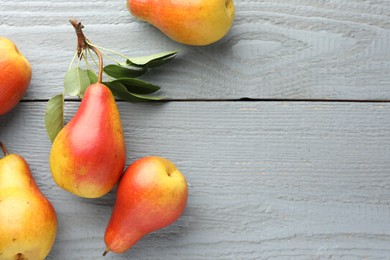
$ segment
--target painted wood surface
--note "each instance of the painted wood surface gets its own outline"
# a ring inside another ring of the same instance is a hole
[[[190,185],[188,206],[183,216],[173,225],[146,237],[131,250],[122,255],[109,254],[108,259],[357,259],[386,259],[390,254],[390,203],[390,135],[389,104],[352,103],[280,102],[174,102],[155,104],[132,104],[119,102],[128,150],[128,164],[140,157],[153,154],[167,157],[176,163],[181,171],[185,174]],[[57,240],[49,259],[97,259],[104,249],[103,234],[114,201],[114,192],[100,199],[92,200],[80,199],[60,189],[51,178],[48,163],[50,147],[44,128],[44,102],[24,102],[10,114],[0,119],[0,139],[7,143],[11,151],[23,155],[30,164],[39,186],[56,207],[59,218],[59,230]],[[77,104],[70,101],[67,105],[67,118],[76,111]]]
[[[145,155],[160,155],[171,159],[187,177],[190,187],[188,206],[183,216],[171,226],[149,235],[123,255],[107,254],[106,259],[384,259],[390,258],[390,0],[313,1],[309,0],[236,0],[236,20],[230,33],[218,43],[203,47],[192,47],[176,44],[149,25],[134,18],[127,12],[124,0],[52,1],[18,1],[0,0],[0,34],[11,38],[33,65],[33,79],[24,100],[10,113],[0,118],[0,138],[11,151],[25,157],[39,186],[56,207],[59,220],[59,230],[56,242],[48,258],[53,260],[86,259],[99,259],[104,249],[103,235],[115,198],[114,190],[103,198],[94,200],[80,199],[60,189],[51,178],[48,160],[51,145],[44,128],[45,105],[49,98],[62,91],[63,77],[75,51],[76,39],[68,18],[75,17],[82,21],[88,38],[95,43],[135,57],[180,48],[180,55],[172,62],[147,74],[144,78],[163,87],[162,93],[171,101],[145,104],[131,104],[118,101],[123,123],[128,151],[127,164]],[[80,103],[69,99],[66,103],[66,120],[70,119]],[[238,100],[243,98],[257,99],[253,101]]]
[[[205,47],[188,47],[174,43],[151,26],[132,17],[126,9],[125,0],[70,1],[66,0],[46,1],[8,1],[0,0],[0,32],[14,40],[33,64],[34,76],[31,87],[26,95],[26,99],[46,99],[61,91],[64,74],[73,56],[76,43],[74,32],[68,21],[71,16],[80,19],[86,27],[85,32],[88,38],[96,44],[111,48],[133,56],[145,55],[175,49],[181,49],[180,56],[168,66],[154,71],[144,78],[163,86],[164,94],[173,99],[237,99],[241,98],[270,99],[335,99],[379,100],[390,99],[390,80],[388,76],[390,69],[390,2],[386,0],[363,1],[357,0],[338,1],[284,0],[260,1],[236,0],[236,21],[231,31],[221,42]]]

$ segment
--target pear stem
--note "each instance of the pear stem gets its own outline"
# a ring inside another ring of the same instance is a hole
[[[102,256],[104,256],[111,250],[107,247],[103,253]]]
[[[82,30],[84,27],[81,23],[81,22],[73,18],[69,20],[72,25],[75,29],[78,40],[77,49],[77,54],[80,59],[81,59],[84,50],[88,48],[92,50],[97,56],[99,60],[99,65],[98,82],[100,83],[102,82],[103,64],[103,59],[101,53],[98,48],[97,48],[92,44],[90,42],[85,36]]]
[[[0,142],[0,146],[5,156],[9,155],[9,154],[5,146],[2,142]]]
[[[89,44],[89,42],[87,39],[88,47],[94,51],[97,56],[99,60],[99,65],[98,82],[101,83],[102,81],[103,65],[103,61],[101,53],[95,46]]]

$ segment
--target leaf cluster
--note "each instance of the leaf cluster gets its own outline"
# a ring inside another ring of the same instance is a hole
[[[118,54],[126,60],[122,62],[117,61],[113,64],[106,65],[103,70],[107,77],[102,83],[108,87],[117,98],[130,102],[136,102],[156,100],[160,100],[164,97],[151,95],[161,89],[160,87],[145,81],[138,78],[144,74],[150,69],[164,64],[176,57],[178,51],[172,51],[141,57],[129,58],[123,55]],[[45,124],[49,139],[53,142],[55,138],[64,125],[64,100],[65,96],[69,96],[82,98],[88,86],[98,81],[98,77],[86,57],[86,51],[83,55],[88,68],[80,68],[80,59],[76,66],[71,66],[64,76],[64,89],[63,93],[56,95],[49,100],[46,107]]]

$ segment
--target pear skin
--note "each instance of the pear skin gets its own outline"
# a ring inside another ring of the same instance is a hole
[[[0,37],[0,116],[6,114],[13,108],[17,105],[24,95],[28,88],[32,75],[32,71],[31,66],[28,60],[23,55],[12,41],[4,37]]]
[[[19,155],[7,153],[0,161],[0,259],[31,259],[42,260],[48,255],[55,241],[57,229],[57,219],[55,210],[52,205],[40,191],[34,180],[28,165],[24,159]],[[0,143],[3,149],[4,146]]]
[[[110,251],[117,253],[122,253],[130,248],[145,235],[167,226],[171,224],[179,218],[185,210],[188,196],[188,191],[186,179],[172,162],[164,158],[153,156],[149,156],[140,159],[129,166],[126,170],[118,186],[115,203],[110,220],[107,226],[104,238],[107,248],[103,255]]]
[[[127,7],[131,14],[143,21],[150,23],[170,38],[180,43],[191,45],[207,45],[216,42],[226,35],[232,26],[235,14],[235,9],[233,0],[127,0]]]
[[[86,91],[77,112],[67,125],[60,131],[54,140],[50,154],[50,167],[52,174],[54,180],[61,188],[81,197],[88,198],[95,198],[103,196],[111,190],[115,186],[123,172],[126,159],[126,149],[122,126],[119,112],[116,105],[115,100],[109,88],[100,82],[89,86]]]

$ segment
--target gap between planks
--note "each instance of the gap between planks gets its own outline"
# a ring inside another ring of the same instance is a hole
[[[307,102],[328,103],[390,103],[390,100],[370,100],[348,99],[263,99],[243,98],[238,99],[168,99],[156,101],[144,101],[151,103],[157,103],[180,102]],[[33,100],[21,100],[20,102],[30,103],[31,102],[48,102],[48,99],[35,99]],[[65,102],[80,102],[80,99],[65,99]],[[126,102],[128,101],[122,100],[115,100],[118,102]],[[141,103],[143,102],[138,102]]]

